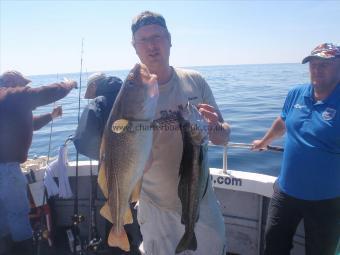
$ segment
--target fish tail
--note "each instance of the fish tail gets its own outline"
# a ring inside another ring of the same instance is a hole
[[[195,233],[191,233],[187,231],[186,231],[180,241],[176,248],[176,254],[180,253],[186,250],[191,250],[195,251],[197,248],[197,241]]]
[[[127,252],[130,251],[130,246],[128,238],[124,228],[122,228],[118,231],[119,232],[115,231],[114,227],[112,227],[109,234],[108,239],[108,245],[111,247],[118,247],[123,250]]]

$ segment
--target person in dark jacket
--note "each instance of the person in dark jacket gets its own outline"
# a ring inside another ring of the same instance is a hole
[[[27,194],[27,182],[20,168],[20,163],[26,162],[28,155],[28,151],[32,142],[33,130],[39,129],[50,121],[55,117],[61,115],[61,108],[58,108],[51,113],[37,117],[33,117],[32,111],[37,107],[49,104],[58,100],[66,96],[72,89],[76,87],[77,83],[71,80],[40,87],[32,88],[26,85],[31,81],[16,71],[7,71],[0,76],[0,238],[10,238],[14,243],[13,247],[9,254],[33,254],[32,231],[28,215],[30,210]]]
[[[80,120],[73,139],[74,144],[78,152],[79,153],[92,159],[99,160],[99,152],[102,135],[113,104],[121,88],[122,82],[119,78],[112,76],[107,76],[103,73],[94,73],[89,78],[87,84],[87,89],[85,93],[85,99],[91,99],[84,109],[81,115]]]
[[[123,83],[121,79],[117,77],[113,76],[108,76],[104,73],[98,72],[91,75],[88,80],[87,85],[87,89],[85,93],[85,99],[96,99],[103,103],[101,104],[100,109],[101,113],[101,117],[103,121],[103,125],[101,131],[102,134],[105,125],[108,118],[113,105]]]

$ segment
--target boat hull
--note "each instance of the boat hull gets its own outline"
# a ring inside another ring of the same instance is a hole
[[[276,177],[254,173],[228,170],[226,175],[221,169],[216,169],[212,168],[210,171],[211,180],[223,214],[226,231],[228,250],[231,254],[250,255],[258,255],[263,254],[264,242],[264,234],[269,203],[273,192],[273,187]],[[78,205],[79,213],[85,217],[85,221],[79,225],[81,236],[83,240],[87,240],[89,231],[90,207],[90,185],[91,181],[90,176],[90,161],[80,161],[78,167],[78,196],[79,200]],[[71,216],[73,215],[74,207],[74,203],[73,199],[65,199],[53,198],[51,201],[52,216],[55,229],[60,232],[72,226]],[[97,226],[100,234],[104,239],[107,235],[108,228],[106,221],[100,216],[99,211],[105,200],[100,190],[97,188],[97,199],[95,203],[97,210]],[[303,222],[301,222],[294,237],[292,255],[298,255],[305,254],[304,247],[304,237]],[[36,188],[36,196],[41,196],[42,192],[37,192],[39,186],[42,189],[42,179],[44,168],[35,170],[37,182],[29,185]],[[75,190],[75,176],[76,162],[69,162],[68,169],[70,183],[73,193]],[[92,164],[93,179],[97,177],[97,163],[95,160]],[[34,200],[40,201],[41,197]]]

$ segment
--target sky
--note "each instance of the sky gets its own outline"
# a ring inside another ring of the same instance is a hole
[[[130,69],[139,60],[131,44],[131,27],[132,18],[142,11],[149,10],[163,14],[172,37],[170,64],[178,67],[220,65],[258,64],[275,63],[297,63],[317,45],[324,42],[340,43],[340,1],[286,1],[255,1],[135,1],[60,1],[46,0],[34,1],[24,0],[18,1],[0,0],[0,72],[16,69],[26,75],[49,74],[79,72],[81,59],[83,59],[83,69],[88,72]],[[83,53],[80,52],[83,40]]]

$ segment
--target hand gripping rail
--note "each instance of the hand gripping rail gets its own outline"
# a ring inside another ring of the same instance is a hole
[[[253,146],[253,144],[246,143],[242,143],[230,142],[226,145],[214,145],[213,143],[209,142],[209,146],[223,147],[224,151],[223,152],[223,173],[227,173],[227,149],[228,147],[237,148],[242,148],[251,150]],[[279,152],[283,152],[284,150],[284,148],[279,146],[273,146],[269,145],[265,148],[267,149],[263,149],[260,151],[268,151]]]

